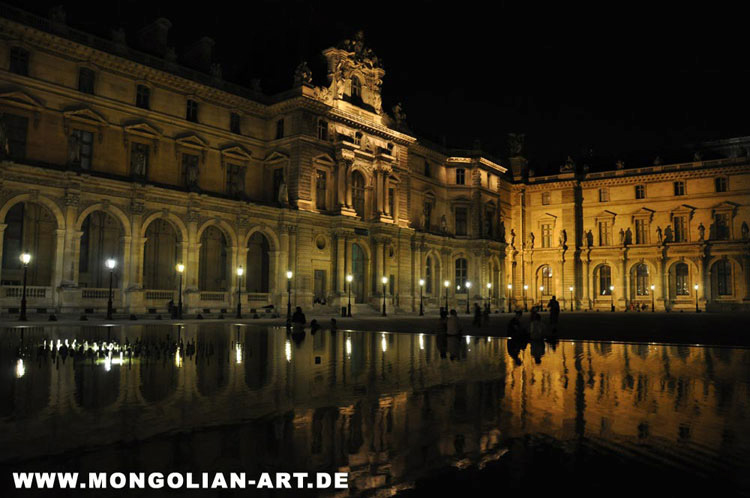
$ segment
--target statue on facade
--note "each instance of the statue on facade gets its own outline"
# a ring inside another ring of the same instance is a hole
[[[528,238],[528,247],[531,249],[535,248],[534,247],[535,236],[533,232],[530,232]]]
[[[663,240],[663,234],[662,230],[660,226],[657,226],[656,230],[657,238],[657,242],[660,246],[662,244]]]
[[[664,238],[665,242],[670,243],[668,242],[673,242],[673,233],[672,229],[668,224],[664,230]]]
[[[288,190],[285,182],[282,181],[279,187],[278,200],[279,204],[285,207],[289,206],[289,201]]]
[[[427,219],[425,210],[424,208],[420,214],[419,223],[419,228],[423,230],[424,231],[428,231],[427,223]]]
[[[622,160],[618,160],[616,163],[616,168],[617,170],[621,170],[624,169],[625,165],[625,162]]]
[[[447,228],[447,221],[445,216],[444,213],[441,217],[440,224],[442,234],[443,233],[447,233],[448,229]]]
[[[588,230],[586,233],[586,243],[587,247],[592,247],[594,242],[594,238],[592,230]]]
[[[703,157],[701,152],[700,151],[696,151],[693,155],[693,160],[694,162],[698,162],[702,161]]]
[[[654,160],[653,163],[653,164],[657,166],[662,164],[662,162],[663,162],[661,157],[657,155]]]
[[[575,170],[575,163],[571,156],[569,154],[564,164],[560,167],[560,171],[561,173],[572,172]]]
[[[301,86],[304,84],[312,84],[312,72],[309,67],[306,61],[302,61],[295,69],[294,74],[294,86],[297,87]]]
[[[147,164],[146,147],[140,144],[134,144],[132,152],[133,156],[132,161],[133,168],[132,175],[139,177],[146,177],[146,172]]]
[[[698,227],[699,235],[699,241],[701,241],[701,242],[705,240],[705,225],[704,227],[703,223],[700,223]]]
[[[197,190],[198,186],[199,172],[198,160],[191,160],[186,165],[185,177],[186,181],[186,187],[191,191]]]
[[[68,165],[80,165],[81,157],[81,143],[79,134],[75,132],[69,133],[68,142]]]
[[[516,236],[515,232],[513,228],[512,227],[510,233],[511,237],[511,241],[510,243],[511,247],[515,247],[515,240]]]
[[[522,155],[525,137],[525,134],[508,133],[508,141],[509,157],[515,157]]]
[[[4,114],[0,112],[0,160],[7,159],[10,157],[9,137],[7,127],[5,123]]]
[[[397,129],[402,128],[406,123],[406,113],[404,112],[402,104],[399,101],[392,109],[393,116]]]
[[[750,233],[750,228],[747,223],[743,221],[742,225],[741,226],[741,230],[742,240],[747,241],[749,237]]]
[[[504,222],[501,217],[498,222],[498,237],[501,242],[505,243],[506,241],[506,231]]]
[[[559,246],[563,248],[567,247],[566,246],[567,240],[567,233],[565,229],[562,229],[559,238]]]

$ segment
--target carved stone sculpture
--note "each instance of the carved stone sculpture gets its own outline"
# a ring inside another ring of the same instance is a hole
[[[441,231],[443,233],[447,233],[447,221],[445,215],[443,214],[440,221]]]
[[[397,103],[392,109],[394,119],[396,124],[396,128],[400,128],[405,125],[406,119],[406,114],[403,110],[401,103]]]
[[[533,249],[534,247],[535,236],[533,232],[530,232],[528,238],[528,245],[530,249]]]
[[[302,61],[296,68],[294,72],[294,87],[302,86],[304,84],[312,84],[312,72],[309,67],[306,61]]]
[[[701,242],[705,240],[705,225],[704,227],[703,223],[700,223],[698,227],[699,235],[699,241],[701,241]]]
[[[560,167],[560,172],[562,173],[571,172],[575,170],[575,163],[571,156],[569,155],[566,160],[564,164]]]
[[[190,190],[194,190],[198,188],[199,171],[198,160],[189,161],[186,165],[186,185]]]
[[[563,229],[560,234],[559,241],[560,248],[561,247],[566,247],[567,239],[567,233],[565,229]]]
[[[621,228],[619,232],[619,237],[620,245],[624,245],[625,243],[625,233],[624,229]]]
[[[500,217],[498,224],[498,237],[501,242],[506,242],[506,231],[504,221]]]
[[[509,156],[512,157],[520,156],[523,151],[524,142],[525,138],[525,134],[508,133],[508,140]]]
[[[658,244],[662,244],[663,240],[663,234],[662,230],[660,226],[657,226],[656,231],[657,236],[657,240]]]
[[[283,182],[279,185],[278,203],[285,207],[289,205],[288,189],[287,188],[286,184]]]
[[[743,240],[747,241],[750,234],[750,226],[749,228],[747,222],[743,222],[741,226],[742,241]]]
[[[4,114],[0,113],[0,159],[8,159],[10,156],[9,139],[8,134],[7,127],[5,123]]]
[[[511,238],[510,246],[515,247],[515,240],[516,236],[515,232],[513,228],[512,227],[510,232]]]
[[[69,134],[68,141],[68,165],[79,165],[81,158],[81,142],[78,133],[73,132]]]

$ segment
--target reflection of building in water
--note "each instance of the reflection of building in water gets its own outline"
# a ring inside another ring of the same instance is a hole
[[[436,308],[447,296],[450,307],[488,298],[495,308],[558,296],[563,306],[589,309],[654,304],[657,309],[693,309],[697,301],[702,309],[746,308],[750,299],[750,275],[747,137],[705,145],[705,158],[691,151],[677,155],[670,163],[611,164],[605,171],[590,171],[584,162],[566,161],[557,175],[535,176],[524,156],[522,138],[515,135],[508,160],[490,160],[477,144],[469,150],[450,149],[413,136],[400,104],[389,112],[381,106],[385,69],[359,36],[323,51],[328,70],[318,87],[306,66],[298,67],[291,90],[272,96],[227,82],[212,58],[211,39],[203,38],[179,58],[158,40],[166,40],[170,23],[160,18],[126,44],[122,31],[109,41],[5,5],[0,22],[0,174],[0,310],[17,309],[23,272],[18,254],[31,251],[29,308],[80,312],[107,307],[109,273],[103,267],[106,258],[116,258],[114,307],[130,312],[163,311],[178,292],[177,262],[184,264],[184,306],[191,312],[233,309],[240,295],[248,308],[286,305],[286,271],[293,271],[294,304],[341,309],[351,292],[355,305],[378,306],[386,293],[392,307],[416,312],[422,294],[427,308]],[[235,270],[241,265],[247,270],[240,283]]]
[[[106,368],[86,360],[51,363],[27,358],[23,377],[3,380],[1,390],[0,459],[30,460],[42,455],[75,449],[84,444],[105,447],[80,463],[93,466],[105,455],[113,462],[132,462],[133,456],[120,454],[114,444],[125,438],[141,441],[140,463],[166,462],[175,470],[215,469],[348,470],[359,487],[395,486],[431,468],[490,460],[502,454],[506,438],[542,432],[564,442],[581,436],[610,445],[630,447],[644,441],[670,448],[678,455],[699,448],[710,461],[750,448],[742,411],[748,400],[747,368],[749,351],[720,348],[561,342],[554,352],[548,348],[537,365],[528,348],[520,353],[521,365],[516,367],[506,353],[505,340],[478,338],[456,341],[458,362],[442,357],[432,336],[368,333],[308,334],[300,344],[292,341],[280,330],[225,330],[222,325],[188,326],[181,333],[181,340],[197,345],[196,353],[177,362],[169,354],[136,359]],[[176,337],[175,327],[133,326],[112,331],[112,340],[133,342],[140,336],[156,341]],[[13,372],[15,344],[0,350],[3,372]],[[58,329],[25,333],[29,344],[44,336],[57,339]],[[102,332],[92,328],[81,332],[78,340],[102,338]],[[168,442],[175,432],[183,433],[179,448]]]

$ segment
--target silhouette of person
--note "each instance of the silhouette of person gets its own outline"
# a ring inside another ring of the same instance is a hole
[[[550,323],[554,325],[557,324],[560,312],[560,307],[559,303],[556,299],[556,295],[555,297],[554,294],[548,303],[548,307],[550,315]]]

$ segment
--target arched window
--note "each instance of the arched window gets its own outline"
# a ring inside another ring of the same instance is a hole
[[[649,296],[649,273],[647,265],[643,264],[638,264],[634,270],[634,274],[635,296]]]
[[[245,288],[247,292],[256,293],[265,293],[269,292],[270,260],[270,245],[267,238],[261,232],[256,232],[248,239],[245,280]]]
[[[199,289],[205,291],[213,291],[215,292],[228,290],[228,269],[229,261],[228,246],[225,235],[221,230],[214,226],[209,226],[202,232],[199,260]]]
[[[542,294],[546,295],[550,295],[551,293],[552,272],[551,268],[547,265],[542,267],[541,276],[541,281],[540,285],[544,287]]]
[[[428,295],[432,293],[433,283],[433,271],[432,258],[428,256],[425,263],[425,291]]]
[[[351,80],[351,95],[353,99],[361,99],[361,92],[362,90],[361,83],[358,77],[353,76]]]
[[[677,296],[685,296],[689,295],[689,269],[687,264],[683,263],[677,263],[675,266],[675,290]]]
[[[468,266],[466,258],[458,258],[455,262],[455,283],[462,291],[465,290],[465,285],[467,280],[468,270]]]
[[[608,296],[611,295],[611,288],[610,290],[612,280],[611,275],[611,268],[606,265],[599,267],[599,294]]]
[[[352,175],[352,198],[353,206],[358,216],[363,217],[365,216],[365,181],[363,176],[360,172],[356,171]]]
[[[732,295],[732,269],[731,262],[726,259],[718,260],[714,265],[714,269],[713,273],[715,274],[717,295],[722,296],[728,296]]]

